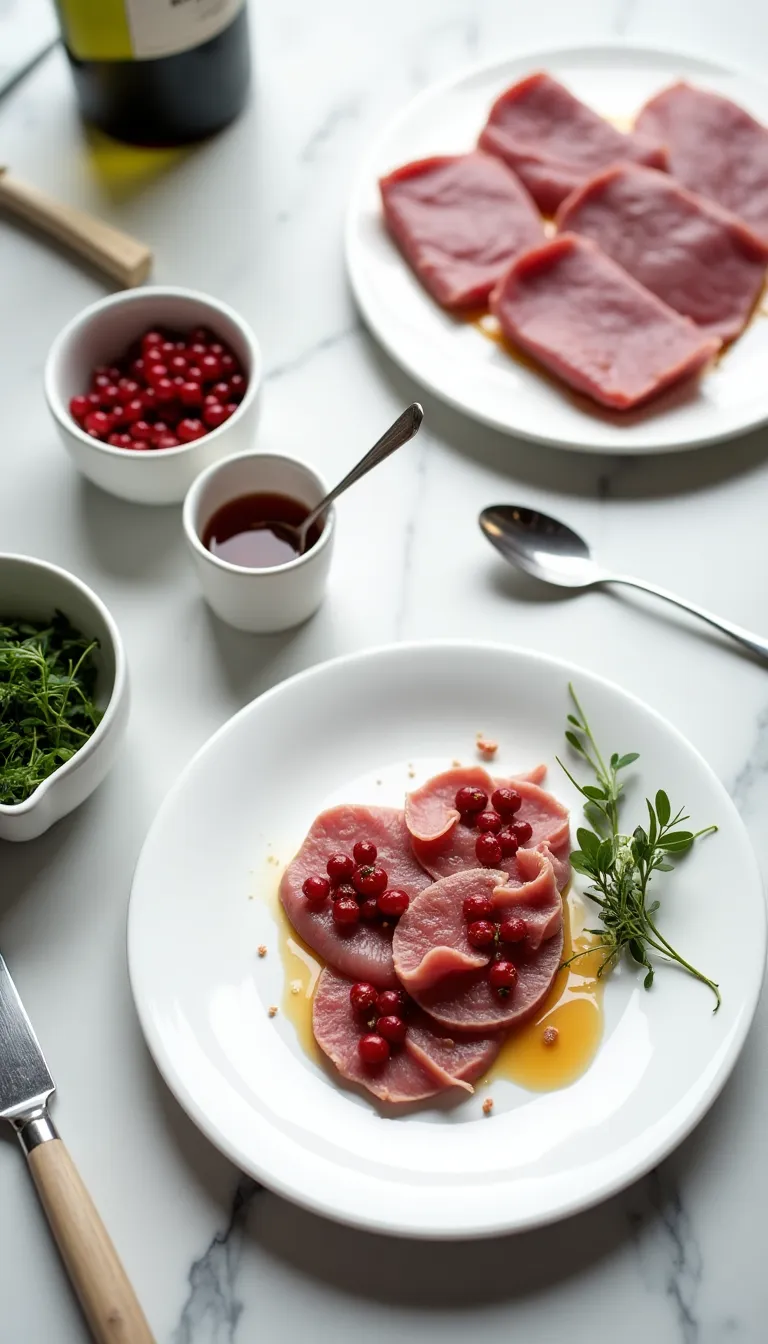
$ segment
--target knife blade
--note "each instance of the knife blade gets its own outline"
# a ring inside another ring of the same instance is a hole
[[[56,1088],[36,1036],[4,960],[0,954],[0,1117],[12,1124],[27,1159],[40,1199],[94,1339],[100,1344],[155,1344],[149,1326],[106,1230],[75,1167],[48,1114],[48,1103]]]

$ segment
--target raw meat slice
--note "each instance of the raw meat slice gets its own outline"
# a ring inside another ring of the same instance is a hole
[[[562,904],[550,858],[539,850],[520,850],[516,860],[516,871],[507,877],[500,872],[481,868],[460,872],[436,882],[417,897],[399,921],[393,943],[396,974],[403,986],[411,994],[428,990],[447,976],[479,970],[490,963],[494,948],[475,948],[467,938],[468,924],[463,913],[464,899],[476,895],[489,896],[499,912],[520,914],[528,924],[527,949],[534,952],[545,941],[555,935],[562,921]]]
[[[666,150],[657,140],[634,134],[623,134],[581,102],[548,74],[541,72],[530,75],[502,93],[493,105],[479,142],[482,149],[500,156],[519,176],[543,212],[552,215],[568,194],[601,169],[620,161],[635,161],[663,169],[667,166]]]
[[[372,841],[378,849],[377,863],[387,871],[390,886],[405,890],[413,898],[429,884],[430,879],[413,857],[403,812],[397,808],[342,805],[321,813],[313,824],[298,853],[285,870],[280,886],[280,898],[289,920],[302,939],[327,962],[355,980],[367,980],[380,987],[395,987],[397,983],[392,956],[392,926],[362,921],[346,929],[334,923],[330,899],[317,910],[308,903],[302,893],[303,882],[309,875],[325,875],[327,859],[336,852],[351,853],[354,842],[364,839]]]
[[[506,338],[534,356],[567,383],[602,404],[618,410],[627,410],[648,401],[670,385],[698,373],[720,348],[720,340],[703,335],[690,320],[681,316],[642,286],[589,240],[573,234],[561,234],[550,242],[519,257],[491,296],[491,309],[499,321]]]
[[[494,779],[481,766],[465,766],[452,769],[434,777],[407,797],[405,818],[412,838],[413,851],[419,862],[435,880],[478,866],[475,848],[478,832],[462,824],[455,806],[455,795],[460,788],[466,786],[482,788],[490,798],[495,788],[502,785],[511,787],[521,794],[524,802],[514,821],[527,821],[532,827],[532,836],[525,846],[532,849],[547,845],[557,857],[559,886],[564,886],[571,874],[568,859],[570,840],[568,811],[555,798],[531,780],[543,778],[541,766],[530,774],[507,779]],[[502,861],[500,868],[512,875],[517,871],[514,857]]]
[[[421,282],[439,303],[453,311],[485,305],[488,295],[516,255],[543,239],[543,226],[533,202],[516,176],[497,158],[477,152],[464,155],[425,159],[399,168],[379,181],[385,220],[390,233]]]
[[[660,92],[645,105],[637,118],[636,127],[640,132],[659,137],[668,147],[670,171],[688,188],[714,200],[741,217],[763,238],[768,240],[768,129],[735,103],[715,93],[680,82]]]
[[[563,946],[562,904],[549,858],[537,851],[521,850],[518,856],[520,873],[507,884],[500,883],[501,874],[480,870],[463,872],[437,882],[418,897],[401,918],[394,939],[395,964],[400,980],[416,1002],[445,1027],[458,1031],[484,1031],[519,1025],[533,1014],[547,994],[558,969]],[[531,932],[521,944],[503,944],[504,958],[514,961],[518,970],[518,981],[507,998],[501,998],[489,985],[487,968],[493,952],[474,948],[468,942],[462,906],[467,894],[491,894],[498,920],[510,913],[524,918]]]
[[[358,1042],[368,1025],[352,1008],[349,996],[352,981],[327,968],[319,978],[313,1005],[313,1030],[318,1044],[345,1078],[365,1087],[381,1100],[392,1103],[414,1102],[431,1097],[452,1086],[472,1093],[472,1083],[486,1071],[497,1054],[501,1039],[498,1035],[473,1036],[464,1034],[460,1039],[453,1039],[449,1032],[414,1008],[408,1018],[408,1030],[404,1046],[379,1067],[373,1068],[364,1064],[358,1053]]]
[[[588,237],[643,285],[677,311],[692,319],[701,329],[726,341],[734,340],[742,330],[762,292],[768,258],[768,247],[738,218],[707,199],[694,195],[667,174],[634,165],[617,165],[600,174],[566,199],[557,215],[558,229]]]

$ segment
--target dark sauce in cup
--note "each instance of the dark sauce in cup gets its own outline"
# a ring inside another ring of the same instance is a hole
[[[291,497],[276,493],[252,493],[235,498],[219,508],[208,521],[202,535],[203,544],[214,556],[236,566],[252,569],[272,568],[289,562],[297,558],[298,552],[287,537],[280,531],[279,523],[285,523],[297,526],[304,522],[310,511],[307,506]],[[305,551],[315,545],[322,532],[323,520],[313,524],[308,536]]]

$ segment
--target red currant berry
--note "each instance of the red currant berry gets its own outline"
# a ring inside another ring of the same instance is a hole
[[[196,340],[187,346],[188,357],[196,361],[201,357],[207,353],[207,346],[203,341]]]
[[[345,881],[333,886],[332,896],[334,900],[343,899],[350,899],[358,901],[358,894],[350,882]]]
[[[151,446],[149,442],[145,440],[139,440],[131,439],[129,434],[129,446],[134,451],[146,451],[150,450]]]
[[[305,880],[302,886],[302,891],[308,902],[315,905],[321,905],[326,901],[330,892],[330,883],[327,878],[319,876],[309,876]]]
[[[507,787],[498,787],[492,795],[491,801],[494,808],[503,816],[510,816],[516,813],[522,805],[522,799],[519,793],[512,789]]]
[[[152,433],[153,427],[146,420],[140,419],[131,424],[130,431],[131,437],[137,440],[143,440],[150,441],[152,437]]]
[[[231,353],[225,351],[220,357],[221,366],[223,375],[230,376],[239,371],[236,359]]]
[[[355,867],[353,859],[348,855],[341,853],[337,853],[330,856],[327,862],[326,869],[329,877],[334,881],[341,881],[351,877]]]
[[[356,924],[359,920],[360,915],[358,903],[355,899],[348,897],[341,897],[333,902],[333,919],[338,925],[349,926]]]
[[[370,1066],[382,1065],[389,1057],[391,1052],[389,1043],[380,1035],[376,1033],[367,1033],[361,1037],[358,1046],[360,1057],[364,1063]]]
[[[466,897],[463,903],[463,915],[468,921],[483,920],[488,918],[492,915],[494,907],[490,896],[484,895],[473,895]]]
[[[218,428],[222,424],[230,417],[225,407],[214,401],[204,406],[202,414],[202,418],[207,426],[212,429]]]
[[[367,1013],[375,1007],[377,999],[377,990],[373,985],[367,982],[357,982],[350,988],[350,1001],[353,1008],[356,1012]]]
[[[166,380],[169,376],[169,371],[166,365],[160,362],[148,365],[146,372],[146,380],[149,386],[155,387],[161,380]]]
[[[134,445],[130,435],[125,433],[111,433],[108,437],[107,441],[110,446],[121,448],[132,448]]]
[[[221,363],[217,354],[211,353],[210,348],[207,353],[201,356],[197,362],[201,370],[203,381],[208,382],[213,382],[220,378],[221,374]]]
[[[379,908],[377,899],[373,897],[368,897],[360,903],[360,917],[368,921],[376,921],[379,917]]]
[[[492,963],[489,972],[489,981],[491,986],[500,997],[507,997],[510,991],[516,984],[518,977],[517,968],[512,961],[500,960]]]
[[[199,407],[202,403],[202,388],[200,383],[187,380],[181,382],[177,389],[177,394],[179,399],[183,405]]]
[[[519,846],[519,841],[511,828],[505,827],[499,833],[497,837],[501,845],[503,857],[510,857],[517,853]]]
[[[499,931],[501,940],[507,943],[517,943],[523,941],[528,933],[527,924],[525,920],[520,917],[509,917],[502,921]]]
[[[177,428],[177,436],[184,442],[191,442],[204,436],[207,431],[201,420],[194,418],[186,418],[179,421]]]
[[[146,375],[146,366],[144,356],[139,356],[130,363],[130,373],[133,379],[143,382]]]
[[[180,447],[180,441],[173,433],[167,433],[154,437],[154,446],[159,449],[165,449]]]
[[[384,869],[368,865],[355,867],[352,877],[353,884],[357,892],[363,896],[379,896],[386,890],[388,883],[388,875]]]
[[[459,789],[455,796],[455,806],[460,813],[478,813],[487,807],[488,799],[487,795],[482,789],[466,786]]]
[[[152,390],[154,394],[154,400],[160,405],[166,405],[172,402],[176,397],[177,390],[172,380],[166,376],[157,380]],[[149,391],[149,388],[143,394],[143,398],[146,399]]]
[[[176,353],[177,349],[176,342],[170,339],[165,339],[158,347],[158,356],[162,362],[166,362]]]
[[[109,383],[100,390],[100,403],[102,408],[108,410],[119,400],[119,389],[117,384]]]
[[[378,896],[378,908],[382,915],[399,918],[407,909],[411,900],[406,892],[398,889],[388,889]]]
[[[489,920],[484,919],[472,922],[468,927],[467,932],[467,938],[471,945],[479,948],[490,946],[495,940],[496,929],[494,924]]]
[[[92,378],[92,389],[100,393],[105,387],[109,386],[112,380],[106,370],[95,372]]]
[[[82,422],[92,409],[91,405],[87,396],[83,395],[71,398],[69,405],[70,414],[77,422]]]
[[[174,374],[185,374],[188,368],[189,361],[185,355],[181,352],[177,352],[168,358],[168,370]]]
[[[402,1045],[405,1039],[407,1030],[406,1024],[401,1017],[394,1015],[386,1015],[378,1018],[376,1025],[377,1032],[393,1045]]]
[[[491,868],[498,867],[503,857],[502,847],[497,836],[487,833],[479,836],[475,844],[475,853],[478,860],[483,866]]]
[[[496,811],[485,811],[477,815],[476,827],[482,833],[498,833],[502,827],[502,818]]]
[[[376,1002],[377,1013],[382,1016],[397,1015],[402,1016],[407,1007],[408,1000],[403,990],[384,990],[379,993]]]
[[[205,326],[199,326],[190,332],[190,340],[194,342],[202,345],[206,348],[210,341],[214,339],[211,332]]]
[[[131,423],[142,418],[144,413],[144,408],[143,401],[139,398],[135,398],[123,406],[121,418],[125,423]]]
[[[141,390],[138,382],[134,379],[124,377],[119,380],[117,387],[117,401],[122,405],[126,404],[137,397]]]
[[[103,410],[94,410],[89,412],[85,418],[84,425],[88,433],[95,437],[105,437],[113,430],[113,421],[111,415],[106,414]]]
[[[241,401],[247,389],[247,381],[244,375],[235,372],[229,380],[229,395],[233,401]]]
[[[356,842],[353,848],[353,856],[356,864],[361,865],[373,865],[377,857],[377,848],[373,843],[364,840]]]
[[[514,824],[511,828],[516,836],[518,841],[519,845],[523,845],[532,838],[533,830],[531,824],[526,821],[522,821]]]
[[[152,352],[152,347],[161,345],[164,340],[162,333],[156,330],[150,330],[142,337],[141,346],[143,352],[145,356]]]

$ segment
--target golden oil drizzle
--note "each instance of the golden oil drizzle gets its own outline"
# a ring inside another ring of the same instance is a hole
[[[484,1083],[505,1079],[533,1091],[546,1091],[568,1086],[586,1070],[597,1052],[603,1032],[602,981],[596,978],[604,954],[596,949],[597,939],[583,930],[584,908],[580,898],[572,893],[564,902],[564,961],[578,953],[586,953],[570,966],[560,970],[537,1017],[508,1037]],[[275,900],[279,954],[284,972],[284,989],[280,1013],[292,1024],[301,1045],[310,1058],[320,1061],[324,1059],[312,1031],[312,997],[325,962],[296,935],[279,903]],[[556,1028],[558,1038],[551,1045],[544,1042],[545,1029]]]

